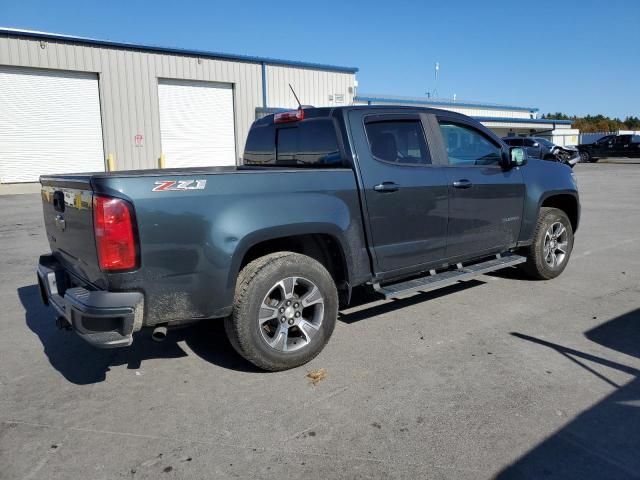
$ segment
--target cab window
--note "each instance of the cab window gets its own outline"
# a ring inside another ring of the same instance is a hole
[[[453,123],[446,121],[439,121],[440,128],[448,157],[449,165],[472,166],[476,166],[499,165],[501,160],[501,148],[482,133],[475,129],[466,125]]]
[[[419,119],[391,119],[385,120],[366,121],[365,126],[366,133],[371,153],[378,160],[391,163],[411,165],[426,165],[431,164],[431,159],[427,148],[422,125]]]

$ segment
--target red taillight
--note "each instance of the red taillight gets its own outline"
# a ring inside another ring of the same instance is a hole
[[[300,109],[295,111],[290,111],[278,113],[274,114],[274,123],[278,124],[281,123],[285,123],[299,121],[304,119],[304,110]]]
[[[129,270],[135,268],[137,264],[136,248],[131,211],[127,202],[120,199],[101,196],[95,196],[93,201],[94,213],[94,228],[100,269],[107,271]]]

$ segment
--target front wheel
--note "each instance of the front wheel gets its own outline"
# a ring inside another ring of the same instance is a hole
[[[581,162],[584,163],[589,163],[591,160],[591,155],[586,151],[582,150],[578,153],[580,154]]]
[[[309,257],[291,252],[279,252],[259,258],[248,264],[241,272],[238,278],[232,315],[225,320],[225,329],[232,345],[244,358],[262,369],[274,371],[290,369],[309,362],[323,349],[333,332],[338,310],[338,296],[334,281],[323,265]]]
[[[567,266],[573,247],[574,239],[572,227],[568,217],[563,211],[555,208],[542,207],[540,212],[532,244],[528,247],[527,260],[523,265],[523,270],[531,277],[535,279],[546,280],[554,278],[561,274]]]

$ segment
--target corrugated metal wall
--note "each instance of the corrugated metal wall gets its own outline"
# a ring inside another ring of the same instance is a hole
[[[256,107],[263,107],[262,88],[262,64],[258,62],[233,61],[170,53],[85,44],[73,40],[41,39],[3,33],[0,37],[0,65],[7,65],[98,73],[104,146],[105,155],[114,154],[117,169],[155,168],[162,152],[159,121],[158,78],[198,80],[233,84],[237,156],[241,156],[249,127],[256,117]],[[351,103],[355,74],[301,68],[266,65],[268,107],[296,107],[295,101],[290,93],[288,83],[292,84],[303,102],[320,106],[329,104],[328,95],[344,94],[344,105]],[[142,146],[137,146],[135,137],[139,134],[143,135]]]
[[[354,91],[355,75],[350,73],[331,72],[319,70],[315,70],[286,66],[267,65],[266,69],[267,89],[267,106],[274,108],[297,108],[297,103],[290,89],[289,84],[294,88],[302,104],[320,107],[324,106],[351,105],[353,101]],[[342,101],[340,101],[340,95],[342,95]]]
[[[234,83],[235,112],[237,139],[237,151],[241,153],[248,129],[255,116],[255,107],[262,105],[261,74],[261,65],[256,63],[231,62],[205,58],[85,45],[79,43],[32,39],[14,36],[1,36],[0,41],[0,64],[51,69],[73,70],[98,73],[101,102],[105,155],[114,154],[117,169],[152,168],[157,166],[161,151],[157,82],[157,78],[173,78]],[[138,133],[143,135],[142,146],[136,146],[135,137]]]

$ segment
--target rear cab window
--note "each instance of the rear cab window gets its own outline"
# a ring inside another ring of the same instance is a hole
[[[515,137],[511,137],[509,138],[503,139],[506,144],[510,146],[523,146],[523,139],[521,138]]]
[[[284,167],[340,167],[344,166],[342,155],[339,147],[336,128],[332,118],[320,117],[296,122],[286,123],[279,125],[269,124],[252,126],[247,139],[243,161],[244,165]]]
[[[418,118],[414,119],[410,118],[404,119],[395,118],[386,119],[376,116],[376,120],[365,120],[365,129],[370,151],[374,158],[380,161],[404,165],[431,165],[431,158],[427,146],[421,122]]]

